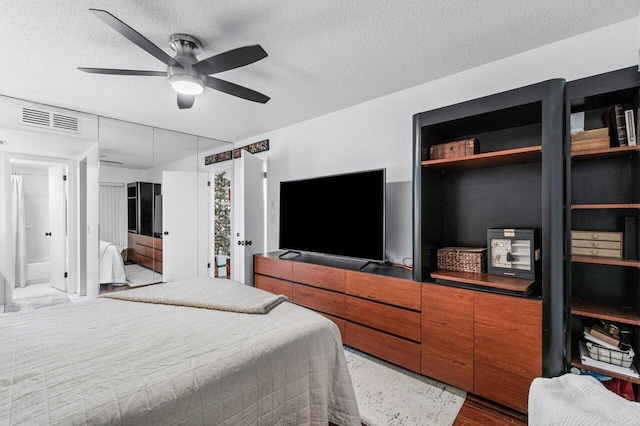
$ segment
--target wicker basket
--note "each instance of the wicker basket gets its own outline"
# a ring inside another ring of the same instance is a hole
[[[585,342],[590,356],[595,360],[605,362],[614,365],[621,366],[626,368],[630,367],[633,361],[635,353],[631,348],[627,351],[615,350],[606,348],[591,342]]]
[[[462,272],[483,273],[487,271],[487,248],[463,247],[445,247],[437,251],[438,269],[443,270]]]

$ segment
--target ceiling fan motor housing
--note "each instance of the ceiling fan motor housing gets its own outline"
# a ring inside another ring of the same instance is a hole
[[[192,95],[202,93],[205,86],[205,76],[191,65],[198,62],[197,55],[201,53],[202,49],[202,43],[196,38],[186,34],[173,34],[170,38],[170,46],[176,53],[174,59],[182,65],[182,67],[168,66],[168,73],[171,83],[175,90],[181,93]]]

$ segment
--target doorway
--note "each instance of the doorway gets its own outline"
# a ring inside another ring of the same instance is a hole
[[[211,269],[210,276],[229,279],[231,276],[231,242],[232,238],[231,225],[231,183],[230,168],[209,174],[210,175],[211,188],[209,197],[210,203],[210,210],[212,214],[210,218],[211,228],[210,235],[211,235],[209,252],[210,254],[210,263],[215,266]]]
[[[11,183],[11,226],[12,266],[14,273],[13,299],[20,299],[58,293],[67,293],[67,279],[69,267],[68,256],[69,249],[68,228],[68,205],[67,164],[51,161],[33,160],[22,157],[10,159]]]

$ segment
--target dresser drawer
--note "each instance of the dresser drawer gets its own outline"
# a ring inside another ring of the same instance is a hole
[[[344,343],[345,337],[346,329],[346,321],[343,319],[330,315],[321,312],[317,312],[321,315],[335,323],[337,325],[340,332],[341,338]]]
[[[163,252],[162,250],[154,249],[153,252],[153,258],[157,261],[163,261]]]
[[[423,306],[422,317],[422,352],[421,373],[442,382],[473,392],[474,344],[474,291],[432,284],[423,284],[422,291]]]
[[[260,275],[254,275],[254,283],[256,288],[264,290],[274,294],[281,294],[287,297],[290,302],[293,296],[292,283],[274,278]]]
[[[620,250],[592,248],[572,247],[572,254],[577,255],[592,256],[601,257],[622,258],[622,251]]]
[[[346,271],[346,292],[347,294],[409,309],[421,311],[421,284],[417,282],[393,277],[384,276],[352,271]]]
[[[319,265],[293,262],[293,281],[330,290],[344,293],[345,289],[345,270]]]
[[[571,237],[572,241],[575,240],[605,241],[622,241],[622,232],[610,232],[588,231],[571,231]]]
[[[290,280],[292,279],[292,261],[270,258],[259,256],[254,256],[254,273]]]
[[[343,294],[303,285],[292,284],[293,288],[292,298],[292,302],[299,305],[342,318],[345,318],[345,295]]]
[[[153,269],[154,264],[153,259],[145,256],[136,256],[136,257],[135,261],[140,265],[144,266],[148,268]]]
[[[353,322],[347,321],[346,326],[346,335],[345,344],[354,348],[362,351],[415,372],[420,373],[420,345],[391,335],[352,323]]]
[[[421,338],[421,318],[419,313],[412,311],[350,296],[346,296],[346,311],[347,319],[353,322],[366,325],[373,328],[414,341],[420,342]]]
[[[613,241],[608,241],[586,240],[572,240],[572,247],[575,248],[577,247],[582,248],[591,248],[606,249],[621,250],[621,242]]]

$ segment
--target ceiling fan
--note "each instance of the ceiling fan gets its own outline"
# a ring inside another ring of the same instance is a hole
[[[193,106],[196,95],[204,91],[205,86],[240,98],[260,103],[266,103],[270,98],[263,94],[242,86],[210,76],[210,75],[237,68],[256,62],[268,56],[260,45],[252,45],[238,48],[203,59],[198,61],[197,56],[202,51],[202,43],[196,38],[186,34],[173,34],[170,38],[170,47],[177,53],[173,58],[132,28],[105,10],[88,9],[113,29],[144,50],[168,66],[166,71],[153,71],[78,67],[79,70],[89,73],[116,75],[168,77],[172,86],[177,93],[177,101],[179,109],[187,109]]]

